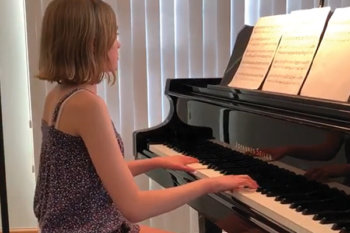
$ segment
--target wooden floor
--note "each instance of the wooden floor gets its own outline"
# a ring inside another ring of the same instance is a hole
[[[38,229],[36,228],[24,229],[26,228],[21,229],[23,228],[14,228],[16,229],[12,229],[11,228],[10,233],[38,233]],[[0,231],[0,233],[2,233],[2,231]]]

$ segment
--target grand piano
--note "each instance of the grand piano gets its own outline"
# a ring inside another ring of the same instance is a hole
[[[233,88],[226,86],[237,68],[252,31],[251,27],[246,26],[240,33],[223,78],[178,79],[168,80],[165,92],[170,102],[170,112],[165,121],[156,127],[134,132],[134,154],[137,159],[141,159],[178,154],[190,155],[199,159],[202,167],[192,174],[180,171],[155,170],[146,174],[165,188],[175,186],[206,177],[230,174],[248,174],[257,181],[260,186],[256,192],[241,191],[232,193],[228,192],[204,195],[188,204],[200,213],[200,231],[210,233],[223,232],[296,232],[301,233],[350,232],[350,203],[348,174],[341,169],[346,168],[350,154],[350,105],[346,103],[259,91]],[[339,174],[329,177],[325,176],[320,180],[305,176],[306,171],[321,171],[316,168],[337,170]]]

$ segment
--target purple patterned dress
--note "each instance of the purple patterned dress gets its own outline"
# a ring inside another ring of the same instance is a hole
[[[42,124],[42,143],[39,172],[35,193],[34,202],[34,210],[35,214],[38,219],[40,228],[42,233],[120,233],[139,233],[139,226],[129,222],[116,207],[104,187],[93,165],[85,145],[81,137],[70,135],[54,128],[43,121]],[[84,89],[75,89],[64,97],[59,102],[56,107],[53,116],[52,125],[55,125],[60,108],[63,102],[70,96],[79,91],[88,90]],[[116,130],[118,142],[123,154],[123,144]]]

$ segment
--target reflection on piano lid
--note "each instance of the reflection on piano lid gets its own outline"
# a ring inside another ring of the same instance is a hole
[[[237,59],[231,58],[231,63],[237,64],[232,67],[229,65],[224,78],[182,79],[168,80],[165,92],[170,102],[170,111],[166,120],[159,125],[151,128],[134,132],[134,155],[139,159],[177,153],[186,154],[199,158],[202,164],[195,164],[200,169],[194,174],[176,171],[153,171],[147,174],[165,187],[184,184],[200,178],[226,174],[248,174],[258,181],[261,188],[256,192],[244,192],[209,194],[188,203],[208,220],[228,232],[241,232],[237,226],[245,225],[247,232],[350,232],[350,198],[349,194],[350,174],[350,104],[344,103],[258,91],[232,88],[222,85],[225,81],[225,77],[232,77],[240,57],[236,54]],[[310,171],[321,171],[328,170],[322,174],[322,180],[307,179],[303,173],[310,174]],[[229,227],[222,223],[226,220],[238,219],[236,217],[245,222]],[[273,158],[278,161],[265,161]],[[334,171],[330,168],[341,168]],[[218,230],[210,233],[222,232]]]

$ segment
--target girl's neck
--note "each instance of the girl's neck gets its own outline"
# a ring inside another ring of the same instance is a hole
[[[83,88],[88,90],[96,94],[97,94],[97,85],[95,84],[86,84],[72,85],[58,84],[59,89],[64,90],[69,90],[77,88]]]

